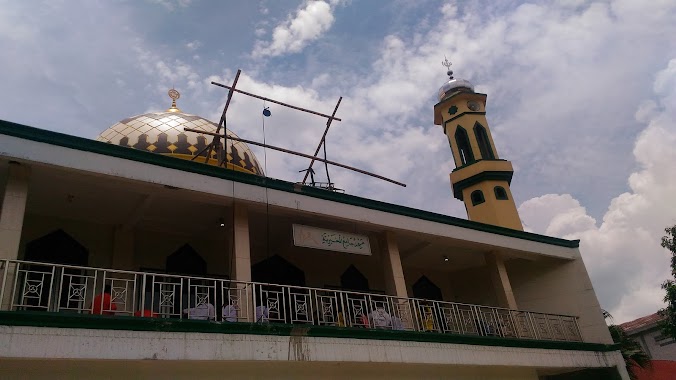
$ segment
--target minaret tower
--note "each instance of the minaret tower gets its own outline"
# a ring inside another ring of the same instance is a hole
[[[454,79],[453,73],[450,69],[451,63],[446,59],[442,64],[448,68],[449,81],[440,88],[438,97],[439,101],[434,107],[434,123],[441,126],[449,141],[456,166],[450,175],[454,197],[464,201],[469,219],[475,221],[523,231],[520,218],[510,190],[513,168],[510,161],[499,159],[485,115],[486,94],[476,93],[473,86],[468,80]]]

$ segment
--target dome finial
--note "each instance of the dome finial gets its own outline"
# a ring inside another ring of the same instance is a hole
[[[445,56],[442,65],[448,69],[447,74],[449,76],[449,80],[440,88],[438,94],[438,98],[440,101],[444,99],[454,93],[459,91],[470,92],[474,92],[474,87],[469,81],[462,79],[454,79],[453,72],[450,68],[452,64]]]
[[[446,67],[447,69],[447,74],[452,81],[453,78],[453,72],[450,68],[452,64],[450,61],[449,62],[446,56],[444,61],[442,61],[442,65]]]
[[[172,99],[172,103],[171,108],[168,109],[167,112],[182,112],[177,107],[176,100],[180,98],[180,93],[172,87],[172,89],[168,91],[168,96]]]

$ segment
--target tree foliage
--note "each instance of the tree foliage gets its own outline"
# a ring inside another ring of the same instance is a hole
[[[608,326],[613,342],[618,345],[625,362],[626,369],[631,379],[636,379],[637,377],[635,370],[639,368],[646,369],[651,367],[650,357],[645,353],[640,345],[636,341],[629,337],[621,326],[614,324],[612,316],[609,312],[602,310],[604,319],[609,320],[612,324]]]
[[[661,328],[662,326],[662,334],[676,339],[676,225],[665,229],[666,235],[662,237],[661,246],[667,249],[671,252],[671,274],[672,278],[668,279],[662,283],[661,287],[665,290],[664,302],[666,303],[666,307],[659,311],[659,315],[663,318]]]
[[[627,371],[631,379],[636,379],[637,377],[635,371],[638,367],[645,369],[650,367],[650,358],[643,350],[641,346],[627,335],[623,328],[617,325],[610,325],[609,328],[614,343],[619,344],[620,350],[624,360]]]

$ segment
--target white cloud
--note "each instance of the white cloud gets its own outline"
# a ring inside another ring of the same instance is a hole
[[[268,8],[262,3],[260,4],[259,5],[259,12],[263,15],[268,15],[269,13],[269,8]]]
[[[191,65],[179,60],[168,61],[165,57],[139,44],[132,48],[136,55],[137,61],[139,66],[147,76],[157,78],[158,86],[158,90],[166,92],[166,86],[180,84],[190,90],[203,85],[200,76]]]
[[[201,47],[202,45],[202,43],[201,42],[197,40],[193,40],[193,41],[186,43],[185,45],[187,49],[193,51]]]
[[[332,26],[334,19],[332,6],[327,2],[319,0],[320,1],[308,1],[303,8],[299,9],[293,17],[289,16],[287,20],[276,26],[273,31],[271,41],[257,41],[251,56],[257,58],[268,56],[278,56],[291,53],[298,53],[309,43],[316,40]]]
[[[676,57],[669,62],[668,67],[657,74],[654,87],[658,101],[641,102],[635,117],[648,125],[636,139],[633,154],[641,169],[630,175],[628,181],[631,191],[621,194],[613,199],[599,227],[580,204],[568,194],[559,195],[550,194],[528,200],[519,207],[519,211],[526,224],[536,232],[568,238],[580,238],[582,254],[603,307],[609,310],[618,323],[652,313],[662,306],[663,292],[659,286],[670,274],[668,252],[660,246],[660,239],[666,227],[676,224],[676,180],[674,176],[676,159],[676,84]]]
[[[160,5],[166,8],[167,10],[172,11],[178,8],[185,8],[189,6],[192,2],[192,0],[146,0],[151,3]]]
[[[531,231],[551,236],[573,236],[578,233],[585,231],[591,228],[595,228],[596,222],[593,218],[587,215],[586,210],[578,201],[574,199],[568,194],[548,194],[540,197],[533,198],[521,204],[519,208],[519,213],[522,219],[525,229]]]

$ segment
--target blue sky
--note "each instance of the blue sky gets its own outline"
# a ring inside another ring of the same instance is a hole
[[[406,189],[336,168],[331,170],[332,179],[349,193],[465,218],[464,205],[452,198],[448,176],[454,166],[446,138],[432,119],[437,90],[445,81],[444,54],[450,58],[457,77],[472,81],[478,91],[488,93],[488,119],[500,156],[512,161],[516,169],[512,189],[527,230],[550,235],[582,239],[581,250],[602,304],[621,321],[651,313],[661,306],[660,282],[668,276],[668,253],[658,246],[665,226],[676,224],[675,172],[676,102],[676,4],[672,1],[553,1],[523,2],[461,1],[226,1],[184,0],[112,1],[0,1],[0,118],[41,128],[92,138],[121,118],[167,108],[170,104],[165,92],[174,85],[181,93],[179,108],[217,121],[227,93],[208,82],[231,83],[238,68],[243,69],[240,88],[329,114],[340,96],[344,97],[337,115],[344,120],[333,125],[326,144],[330,158],[406,182]],[[266,142],[312,154],[323,131],[323,119],[267,104],[274,115],[266,120]],[[229,127],[243,138],[262,140],[261,101],[235,96],[229,115]],[[296,182],[305,160],[269,152],[266,165],[268,175]]]

